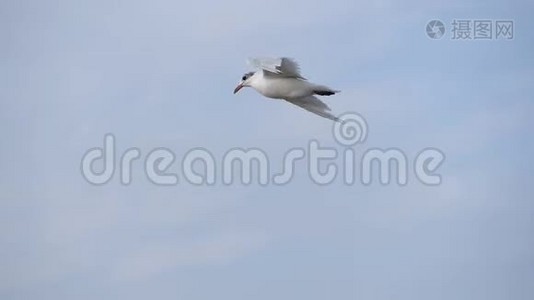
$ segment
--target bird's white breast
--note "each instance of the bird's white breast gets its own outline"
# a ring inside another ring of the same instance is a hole
[[[252,87],[260,93],[266,97],[278,99],[284,99],[299,98],[308,96],[314,93],[312,87],[308,82],[294,78],[274,77],[262,77],[257,80],[253,82]]]

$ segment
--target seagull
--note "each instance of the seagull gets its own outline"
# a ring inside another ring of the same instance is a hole
[[[341,92],[322,85],[315,84],[310,82],[300,74],[300,68],[297,62],[292,59],[285,57],[280,58],[255,58],[247,60],[250,65],[259,70],[244,74],[234,91],[235,94],[244,87],[251,87],[264,96],[269,98],[278,99],[282,99],[320,116],[335,121],[341,120],[330,112],[330,108],[315,96],[329,96]]]

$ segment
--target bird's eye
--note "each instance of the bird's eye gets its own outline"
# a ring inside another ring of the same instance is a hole
[[[243,81],[247,79],[246,75],[245,77],[244,75],[242,78]]]

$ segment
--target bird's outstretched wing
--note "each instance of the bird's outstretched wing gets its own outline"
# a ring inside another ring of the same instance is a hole
[[[308,96],[306,97],[291,99],[284,99],[287,101],[304,109],[320,116],[337,122],[341,122],[342,121],[330,112],[330,108],[323,102],[314,96]]]
[[[300,68],[297,62],[289,58],[284,57],[280,58],[248,58],[248,64],[255,68],[262,70],[266,75],[271,76],[290,77],[297,78],[305,80],[305,79],[300,73]]]

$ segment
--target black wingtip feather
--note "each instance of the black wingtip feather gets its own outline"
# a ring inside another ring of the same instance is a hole
[[[336,92],[335,91],[327,90],[316,90],[315,89],[314,94],[322,96],[330,96],[336,94]]]

